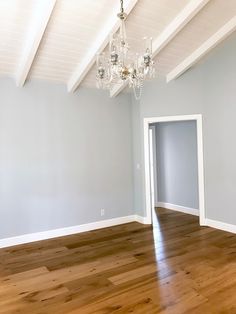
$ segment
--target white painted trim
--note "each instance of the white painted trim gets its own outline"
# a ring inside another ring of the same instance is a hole
[[[151,199],[150,190],[151,192],[150,181],[149,146],[149,124],[154,123],[163,122],[184,121],[188,121],[195,120],[197,124],[197,134],[198,156],[198,174],[199,196],[199,219],[200,225],[206,225],[205,203],[204,188],[204,177],[203,154],[203,150],[202,127],[202,114],[195,114],[193,115],[167,116],[165,117],[156,117],[144,118],[144,152],[145,174],[145,189],[146,211],[147,219],[148,223],[152,223],[152,216]]]
[[[157,126],[153,125],[148,128],[152,130],[152,149],[153,161],[152,159],[153,165],[153,170],[152,168],[153,176],[153,182],[154,196],[153,194],[154,200],[154,207],[158,200],[158,194],[157,177],[157,159],[156,142],[156,127]]]
[[[2,239],[0,239],[0,248],[4,248],[13,246],[23,244],[55,238],[94,230],[105,228],[128,223],[135,221],[142,224],[150,224],[150,218],[137,215],[129,215],[131,216],[126,216],[85,224],[69,227],[40,232],[13,237]],[[236,225],[233,225],[209,219],[205,219],[205,225],[218,229],[233,233],[236,233]],[[157,206],[166,208],[183,212],[188,214],[197,215],[197,210],[181,206],[166,203],[159,202]]]
[[[183,206],[173,204],[164,202],[158,202],[157,205],[157,207],[160,207],[176,211],[182,212],[188,214],[194,215],[195,216],[199,216],[199,210],[194,208],[191,208]]]
[[[207,218],[205,221],[207,226],[218,229],[222,230],[227,232],[236,233],[236,225],[234,225],[218,221],[210,219]]]
[[[104,25],[98,36],[94,42],[88,53],[82,62],[79,61],[78,65],[68,82],[67,86],[68,92],[75,92],[75,91],[96,61],[96,55],[104,50],[108,43],[110,33],[114,33],[118,30],[120,26],[120,22],[117,17],[117,13],[119,10],[119,2],[117,1],[114,7],[113,13],[109,15],[111,16]],[[138,0],[125,0],[124,3],[124,7],[126,14],[129,14],[136,4]]]
[[[176,35],[185,27],[187,23],[192,20],[192,18],[198,14],[198,12],[211,0],[190,0],[187,4],[173,20],[169,24],[163,31],[153,42],[153,56],[155,57]]]
[[[29,31],[28,36],[25,41],[24,50],[22,54],[22,59],[20,60],[19,67],[16,74],[16,86],[22,87],[26,80],[38,50],[41,41],[56,3],[56,0],[41,0],[36,3],[32,17],[32,23],[29,27]]]
[[[154,188],[155,190],[154,183],[154,177],[157,177],[154,174],[154,170],[153,149],[153,138],[154,140],[153,128],[151,127],[149,127],[149,156],[150,174],[150,186],[151,200],[152,208],[154,208],[155,204],[155,193]],[[153,218],[153,212],[152,214],[152,220]]]
[[[0,239],[0,248],[1,248],[38,241],[59,237],[64,236],[80,233],[93,230],[110,227],[135,221],[139,222],[144,223],[145,219],[142,220],[139,216],[133,215],[129,215],[131,216],[127,216],[110,219],[105,220],[91,223],[62,228],[46,231],[28,234],[21,235],[19,236],[2,239]]]
[[[110,219],[92,223],[63,228],[40,232],[2,239],[0,239],[0,248],[4,248],[13,246],[23,244],[60,237],[75,234],[109,227],[132,222],[136,221],[142,224],[150,224],[149,218],[137,215],[128,216]],[[229,224],[209,219],[205,219],[205,225],[214,228],[233,233],[236,233],[236,225]],[[167,203],[163,203],[159,202],[157,205],[161,207],[184,212],[194,215],[194,209],[187,208],[182,206],[175,205]]]
[[[147,219],[149,224],[152,224],[152,212],[151,203],[152,205],[151,196],[151,191],[150,172],[150,167],[149,148],[149,123],[147,119],[144,119],[144,149],[145,177],[145,197],[146,209],[146,213]]]
[[[143,224],[150,224],[147,218],[148,217],[144,217],[142,216],[136,215],[135,217],[135,221],[140,223]]]
[[[167,75],[167,82],[170,82],[172,80],[177,78],[197,62],[205,55],[216,46],[232,33],[236,30],[236,16],[235,16],[229,21],[207,40],[197,49],[183,61],[169,73]]]
[[[198,164],[198,174],[199,194],[199,213],[200,225],[205,225],[206,214],[205,209],[205,197],[204,178],[204,160],[203,155],[204,157],[203,148],[203,133],[202,128],[203,130],[202,123],[202,115],[199,115],[196,121],[197,121],[197,144]]]
[[[201,118],[201,114],[195,114],[191,115],[182,115],[170,116],[152,117],[148,118],[144,118],[144,122],[148,123],[149,124],[160,122],[165,122],[182,121],[193,121],[198,119]]]
[[[191,0],[169,24],[163,31],[153,42],[153,57],[154,57],[177,35],[194,16],[210,1],[208,0]],[[117,84],[113,89],[110,94],[110,97],[115,97],[129,84],[126,82],[122,84]]]

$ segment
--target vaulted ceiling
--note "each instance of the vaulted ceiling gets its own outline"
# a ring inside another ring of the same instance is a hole
[[[118,31],[118,23],[116,14],[119,10],[119,0],[0,0],[0,77],[7,76],[15,80],[17,86],[22,87],[27,80],[34,79],[48,80],[65,84],[69,92],[73,92],[81,86],[96,87],[96,70],[94,64],[97,53],[102,51],[106,47],[110,32]],[[176,78],[197,62],[219,43],[236,30],[236,0],[123,0],[128,16],[126,23],[128,40],[132,50],[138,51],[142,50],[142,38],[146,36],[153,36],[153,44],[157,73],[169,81]],[[110,96],[115,96],[121,92],[125,86],[117,86]]]

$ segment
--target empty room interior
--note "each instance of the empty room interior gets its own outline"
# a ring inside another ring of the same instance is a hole
[[[159,314],[236,314],[236,122],[236,0],[0,0],[0,314],[107,314],[112,313]]]

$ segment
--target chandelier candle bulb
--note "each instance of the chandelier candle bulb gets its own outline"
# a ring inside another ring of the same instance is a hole
[[[125,21],[127,15],[124,11],[123,4],[123,0],[120,0],[121,8],[117,16],[120,20],[120,31],[117,33],[110,36],[109,49],[109,55],[106,57],[104,53],[97,57],[97,87],[100,88],[112,90],[115,85],[127,82],[130,89],[133,88],[135,97],[136,99],[140,99],[144,80],[148,78],[153,78],[155,74],[154,62],[152,58],[152,38],[144,37],[144,51],[142,54],[138,53],[132,53],[130,52],[126,34]]]

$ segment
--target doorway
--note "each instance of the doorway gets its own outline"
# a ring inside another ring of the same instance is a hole
[[[195,203],[198,203],[199,213],[199,221],[200,225],[205,225],[205,217],[204,194],[204,184],[203,161],[202,125],[202,115],[187,115],[185,116],[173,116],[167,117],[145,118],[144,121],[144,141],[145,163],[145,187],[146,209],[147,221],[151,224],[153,220],[152,214],[158,204],[162,206],[158,199],[164,196],[158,195],[164,193],[158,187],[157,172],[158,170],[156,158],[157,153],[156,150],[156,139],[158,127],[157,126],[161,127],[158,129],[168,130],[170,136],[171,134],[170,129],[173,133],[173,126],[171,122],[176,122],[175,125],[185,125],[180,122],[186,122],[186,125],[194,125],[194,123],[197,137],[196,150],[196,167],[195,172],[196,178],[195,182],[197,185],[195,194]],[[172,208],[176,210],[181,209],[181,210],[189,208],[183,207],[177,205],[177,208]],[[186,199],[191,194],[191,190],[186,190]],[[172,186],[172,193],[177,192],[178,188],[175,190]],[[169,180],[169,184],[172,184],[172,180]],[[177,136],[172,133],[172,137]],[[157,159],[161,159],[159,155]],[[172,159],[173,156],[169,153]],[[180,148],[178,152],[181,152]],[[192,148],[194,151],[194,146]]]

